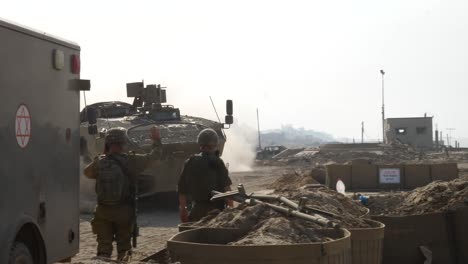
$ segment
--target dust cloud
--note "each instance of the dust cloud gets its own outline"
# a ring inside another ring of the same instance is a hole
[[[80,212],[83,213],[93,213],[96,205],[97,198],[95,192],[95,180],[89,179],[83,174],[84,169],[88,163],[84,162],[84,161],[82,157],[80,157]]]
[[[257,134],[256,130],[252,128],[245,125],[238,125],[234,124],[229,130],[225,130],[227,141],[224,149],[222,158],[225,162],[229,164],[229,172],[239,172],[250,171],[252,167],[255,160],[256,152],[255,150],[257,145]]]

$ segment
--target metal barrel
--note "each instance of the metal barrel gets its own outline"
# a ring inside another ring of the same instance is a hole
[[[338,230],[332,229],[327,229],[319,230],[325,235],[335,237],[332,241],[320,243],[293,244],[285,245],[228,245],[229,242],[233,242],[245,236],[245,231],[237,229],[218,229],[200,228],[179,233],[170,239],[167,244],[172,260],[187,264],[217,264],[221,263],[226,264],[282,264],[286,263],[291,264],[319,264],[323,263],[334,264],[351,264],[351,248],[350,231],[343,229]]]
[[[402,264],[423,263],[425,258],[421,251],[420,247],[427,245],[432,252],[432,263],[467,263],[468,258],[467,249],[468,244],[466,239],[468,232],[466,225],[468,221],[468,207],[462,207],[453,212],[440,212],[417,215],[397,216],[372,216],[372,219],[379,221],[385,224],[385,232],[383,256],[383,264],[391,264],[395,263]]]
[[[383,250],[384,238],[385,226],[383,223],[375,221],[368,219],[363,220],[373,227],[367,228],[348,228],[351,234],[352,256],[352,263],[365,264],[381,264],[383,260]]]
[[[366,212],[364,213],[360,216],[358,217],[362,218],[371,219],[370,213],[370,209],[366,207],[365,210],[366,208]]]

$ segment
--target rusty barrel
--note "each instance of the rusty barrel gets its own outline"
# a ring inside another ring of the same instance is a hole
[[[372,226],[369,228],[348,228],[351,234],[352,256],[352,264],[381,264],[383,256],[383,245],[384,239],[385,225],[382,223],[368,219],[364,221]]]
[[[283,245],[227,245],[231,242],[236,241],[245,236],[245,232],[238,229],[223,229],[199,228],[178,233],[167,242],[167,246],[173,261],[179,261],[185,264],[280,264],[288,263],[289,264],[320,264],[324,263],[333,264],[351,264],[351,247],[350,232],[344,229],[336,230],[329,229],[319,230],[325,235],[333,236],[337,239],[328,242],[318,243],[295,244]]]

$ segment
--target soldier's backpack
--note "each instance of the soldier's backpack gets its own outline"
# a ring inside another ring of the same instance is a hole
[[[121,159],[118,157],[104,155],[98,158],[98,173],[96,181],[96,191],[99,205],[119,205],[130,200],[130,188],[129,177],[126,170],[126,159]]]

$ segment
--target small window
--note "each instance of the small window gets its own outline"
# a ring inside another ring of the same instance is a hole
[[[417,127],[416,130],[417,134],[425,134],[427,129],[426,127]]]
[[[397,128],[396,130],[396,134],[399,135],[405,135],[407,133],[407,129],[405,128]]]

